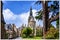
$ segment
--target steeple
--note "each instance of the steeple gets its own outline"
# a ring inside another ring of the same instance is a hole
[[[30,14],[28,20],[28,27],[32,28],[33,31],[32,32],[33,36],[36,36],[36,26],[35,28],[36,24],[36,23],[33,16],[32,11],[32,7],[30,7]]]
[[[32,7],[30,7],[30,16],[32,16]]]

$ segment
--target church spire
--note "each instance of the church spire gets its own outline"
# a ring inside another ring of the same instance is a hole
[[[32,7],[30,7],[30,16],[32,16]]]

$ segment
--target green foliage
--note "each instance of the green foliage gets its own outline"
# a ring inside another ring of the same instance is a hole
[[[49,4],[49,2],[50,2],[54,3],[47,7],[48,9],[49,14],[51,11],[52,13],[51,17],[52,15],[52,17],[58,14],[59,12],[59,1],[50,1],[46,2]],[[38,13],[35,18],[39,20],[43,18],[42,17],[43,11],[41,10],[36,13]],[[38,1],[34,4],[41,4],[42,2],[43,1]]]
[[[22,36],[25,37],[29,37],[32,32],[32,29],[29,27],[25,28],[22,30]]]
[[[40,36],[38,37],[43,36],[43,31],[40,29],[36,29],[36,36]]]
[[[26,35],[24,34],[21,35],[23,36],[21,37],[26,38]]]
[[[59,37],[59,33],[58,29],[56,29],[52,27],[51,26],[50,30],[47,31],[46,35],[46,39],[58,39]]]
[[[51,24],[50,24],[50,28],[56,28]]]
[[[56,26],[59,30],[59,19],[57,19],[56,22]]]
[[[30,35],[32,33],[32,29],[29,27],[27,27],[27,35]]]
[[[53,4],[50,5],[47,5],[48,6],[47,9],[49,10],[47,12],[50,14],[50,12],[52,12],[52,14],[50,18],[52,18],[53,16],[56,16],[59,13],[59,1],[51,1]],[[54,27],[51,27],[50,30],[48,32],[46,32],[47,34],[46,34],[46,38],[58,38],[59,37],[59,33],[57,29],[55,29]],[[40,11],[40,12],[38,12],[39,15],[38,15],[35,18],[39,20],[42,18],[42,15],[44,15],[44,14],[40,14],[43,13],[43,12]],[[36,2],[36,5],[38,3],[40,4],[42,2],[38,1]],[[45,17],[45,18],[43,17],[45,19],[51,15],[45,15],[45,16],[47,16],[47,17]],[[44,10],[45,12],[46,10]],[[56,19],[54,18],[54,19]],[[48,2],[49,3],[49,2]],[[42,4],[43,4],[43,3]],[[43,9],[43,8],[42,8]],[[49,19],[49,18],[48,19]],[[49,21],[49,20],[48,20]],[[43,21],[44,22],[44,21]],[[52,21],[53,22],[53,21]],[[51,23],[51,22],[50,22]]]
[[[50,11],[54,12],[52,14],[52,16],[56,16],[54,15],[58,14],[59,10],[59,1],[53,1],[53,5],[52,3],[50,7],[49,6],[50,10]]]
[[[8,39],[8,33],[5,34],[5,39]]]
[[[39,20],[41,19],[42,21],[42,15],[43,11],[41,10],[38,12],[36,13],[38,13],[37,16],[34,17]]]

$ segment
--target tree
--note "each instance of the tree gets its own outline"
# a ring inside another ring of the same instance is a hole
[[[2,15],[3,11],[2,8],[3,10],[3,3],[4,2],[0,1],[1,5],[1,30],[0,28],[1,32],[1,39],[7,39],[8,38],[7,34],[8,35],[6,32],[5,28],[5,24],[6,24],[4,20],[3,13]]]
[[[50,23],[57,20],[59,17],[59,1],[53,1],[53,5],[52,3],[49,7],[48,4],[48,3],[52,1],[37,1],[36,4],[39,3],[39,4],[42,3],[42,7],[44,8],[37,13],[40,15],[36,16],[36,19],[40,20],[41,18],[43,21],[43,36],[44,34],[43,38],[45,38],[45,35],[47,31],[48,31],[50,27]],[[51,12],[53,12],[51,17],[49,18],[50,11]]]
[[[45,38],[48,39],[58,39],[59,37],[59,33],[58,29],[54,28],[55,27],[50,27],[50,30],[48,30]]]
[[[28,37],[29,37],[32,32],[32,29],[30,27],[26,27],[28,28],[25,28],[22,30],[23,36]]]
[[[43,34],[44,36],[42,37],[46,38],[44,37],[47,31],[48,23],[48,17],[49,19],[48,10],[48,2],[47,1],[43,2],[45,1],[39,1],[37,2],[42,3],[43,9],[42,18],[43,16],[42,20],[43,18]],[[39,15],[39,17],[40,17],[40,16]]]

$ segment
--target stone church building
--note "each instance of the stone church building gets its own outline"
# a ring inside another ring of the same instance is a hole
[[[33,32],[32,31],[34,37],[36,34],[36,21],[35,21],[33,16],[32,7],[30,9],[30,14],[28,18],[28,27],[32,28]]]
[[[33,36],[36,36],[36,30],[38,28],[40,29],[41,27],[39,25],[36,25],[36,22],[34,16],[33,16],[32,7],[30,8],[30,13],[29,12],[28,23],[27,26],[26,25],[22,24],[22,26],[18,28],[19,29],[19,34],[20,36],[22,35],[22,32],[21,32],[25,27],[30,27],[32,29],[32,34]],[[21,35],[20,34],[21,34]]]

